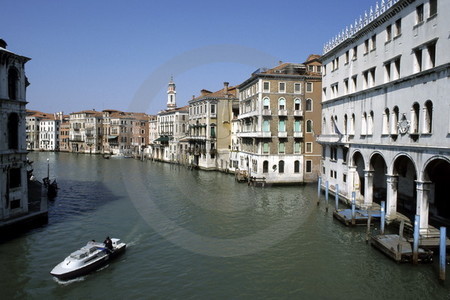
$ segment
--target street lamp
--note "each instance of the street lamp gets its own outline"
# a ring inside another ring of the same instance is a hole
[[[49,180],[49,158],[47,158],[47,177]]]

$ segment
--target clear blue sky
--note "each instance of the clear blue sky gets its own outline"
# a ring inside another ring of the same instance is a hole
[[[67,113],[88,109],[100,110],[109,108],[127,111],[141,111],[153,114],[165,108],[167,84],[172,74],[177,87],[177,105],[182,106],[202,89],[215,90],[222,89],[224,80],[235,86],[249,77],[251,73],[259,67],[272,67],[280,60],[286,62],[304,62],[309,54],[321,54],[324,43],[334,36],[376,3],[371,0],[335,0],[227,1],[153,0],[143,1],[129,0],[125,1],[107,0],[47,1],[18,0],[3,2],[0,8],[0,37],[6,41],[10,51],[32,58],[26,65],[26,74],[31,84],[27,90],[27,108],[48,112],[63,111]]]

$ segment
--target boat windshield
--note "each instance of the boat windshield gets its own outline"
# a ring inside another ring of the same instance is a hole
[[[71,252],[70,258],[79,260],[84,258],[88,256],[88,253],[84,251],[78,250],[76,251],[72,253]]]

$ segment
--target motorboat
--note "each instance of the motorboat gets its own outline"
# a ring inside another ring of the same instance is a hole
[[[85,275],[100,268],[108,263],[110,260],[115,258],[126,251],[126,244],[120,241],[120,239],[115,238],[111,238],[112,245],[111,250],[103,243],[92,241],[88,242],[85,246],[69,255],[60,263],[53,268],[50,274],[61,280],[68,280]]]

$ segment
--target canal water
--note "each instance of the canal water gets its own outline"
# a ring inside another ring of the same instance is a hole
[[[0,243],[0,294],[3,299],[264,299],[450,299],[450,275],[445,283],[439,283],[437,263],[417,266],[396,264],[365,242],[365,228],[347,228],[333,219],[331,210],[326,212],[324,202],[318,207],[316,185],[289,187],[252,188],[235,182],[233,176],[216,172],[192,171],[183,167],[155,162],[129,159],[104,159],[100,156],[42,152],[29,154],[30,160],[34,161],[35,176],[40,179],[46,176],[48,157],[51,179],[56,177],[60,188],[58,197],[49,204],[49,223],[11,240]],[[48,272],[66,256],[92,239],[102,241],[107,235],[120,238],[128,244],[127,252],[104,268],[89,275],[67,282],[58,282]]]

